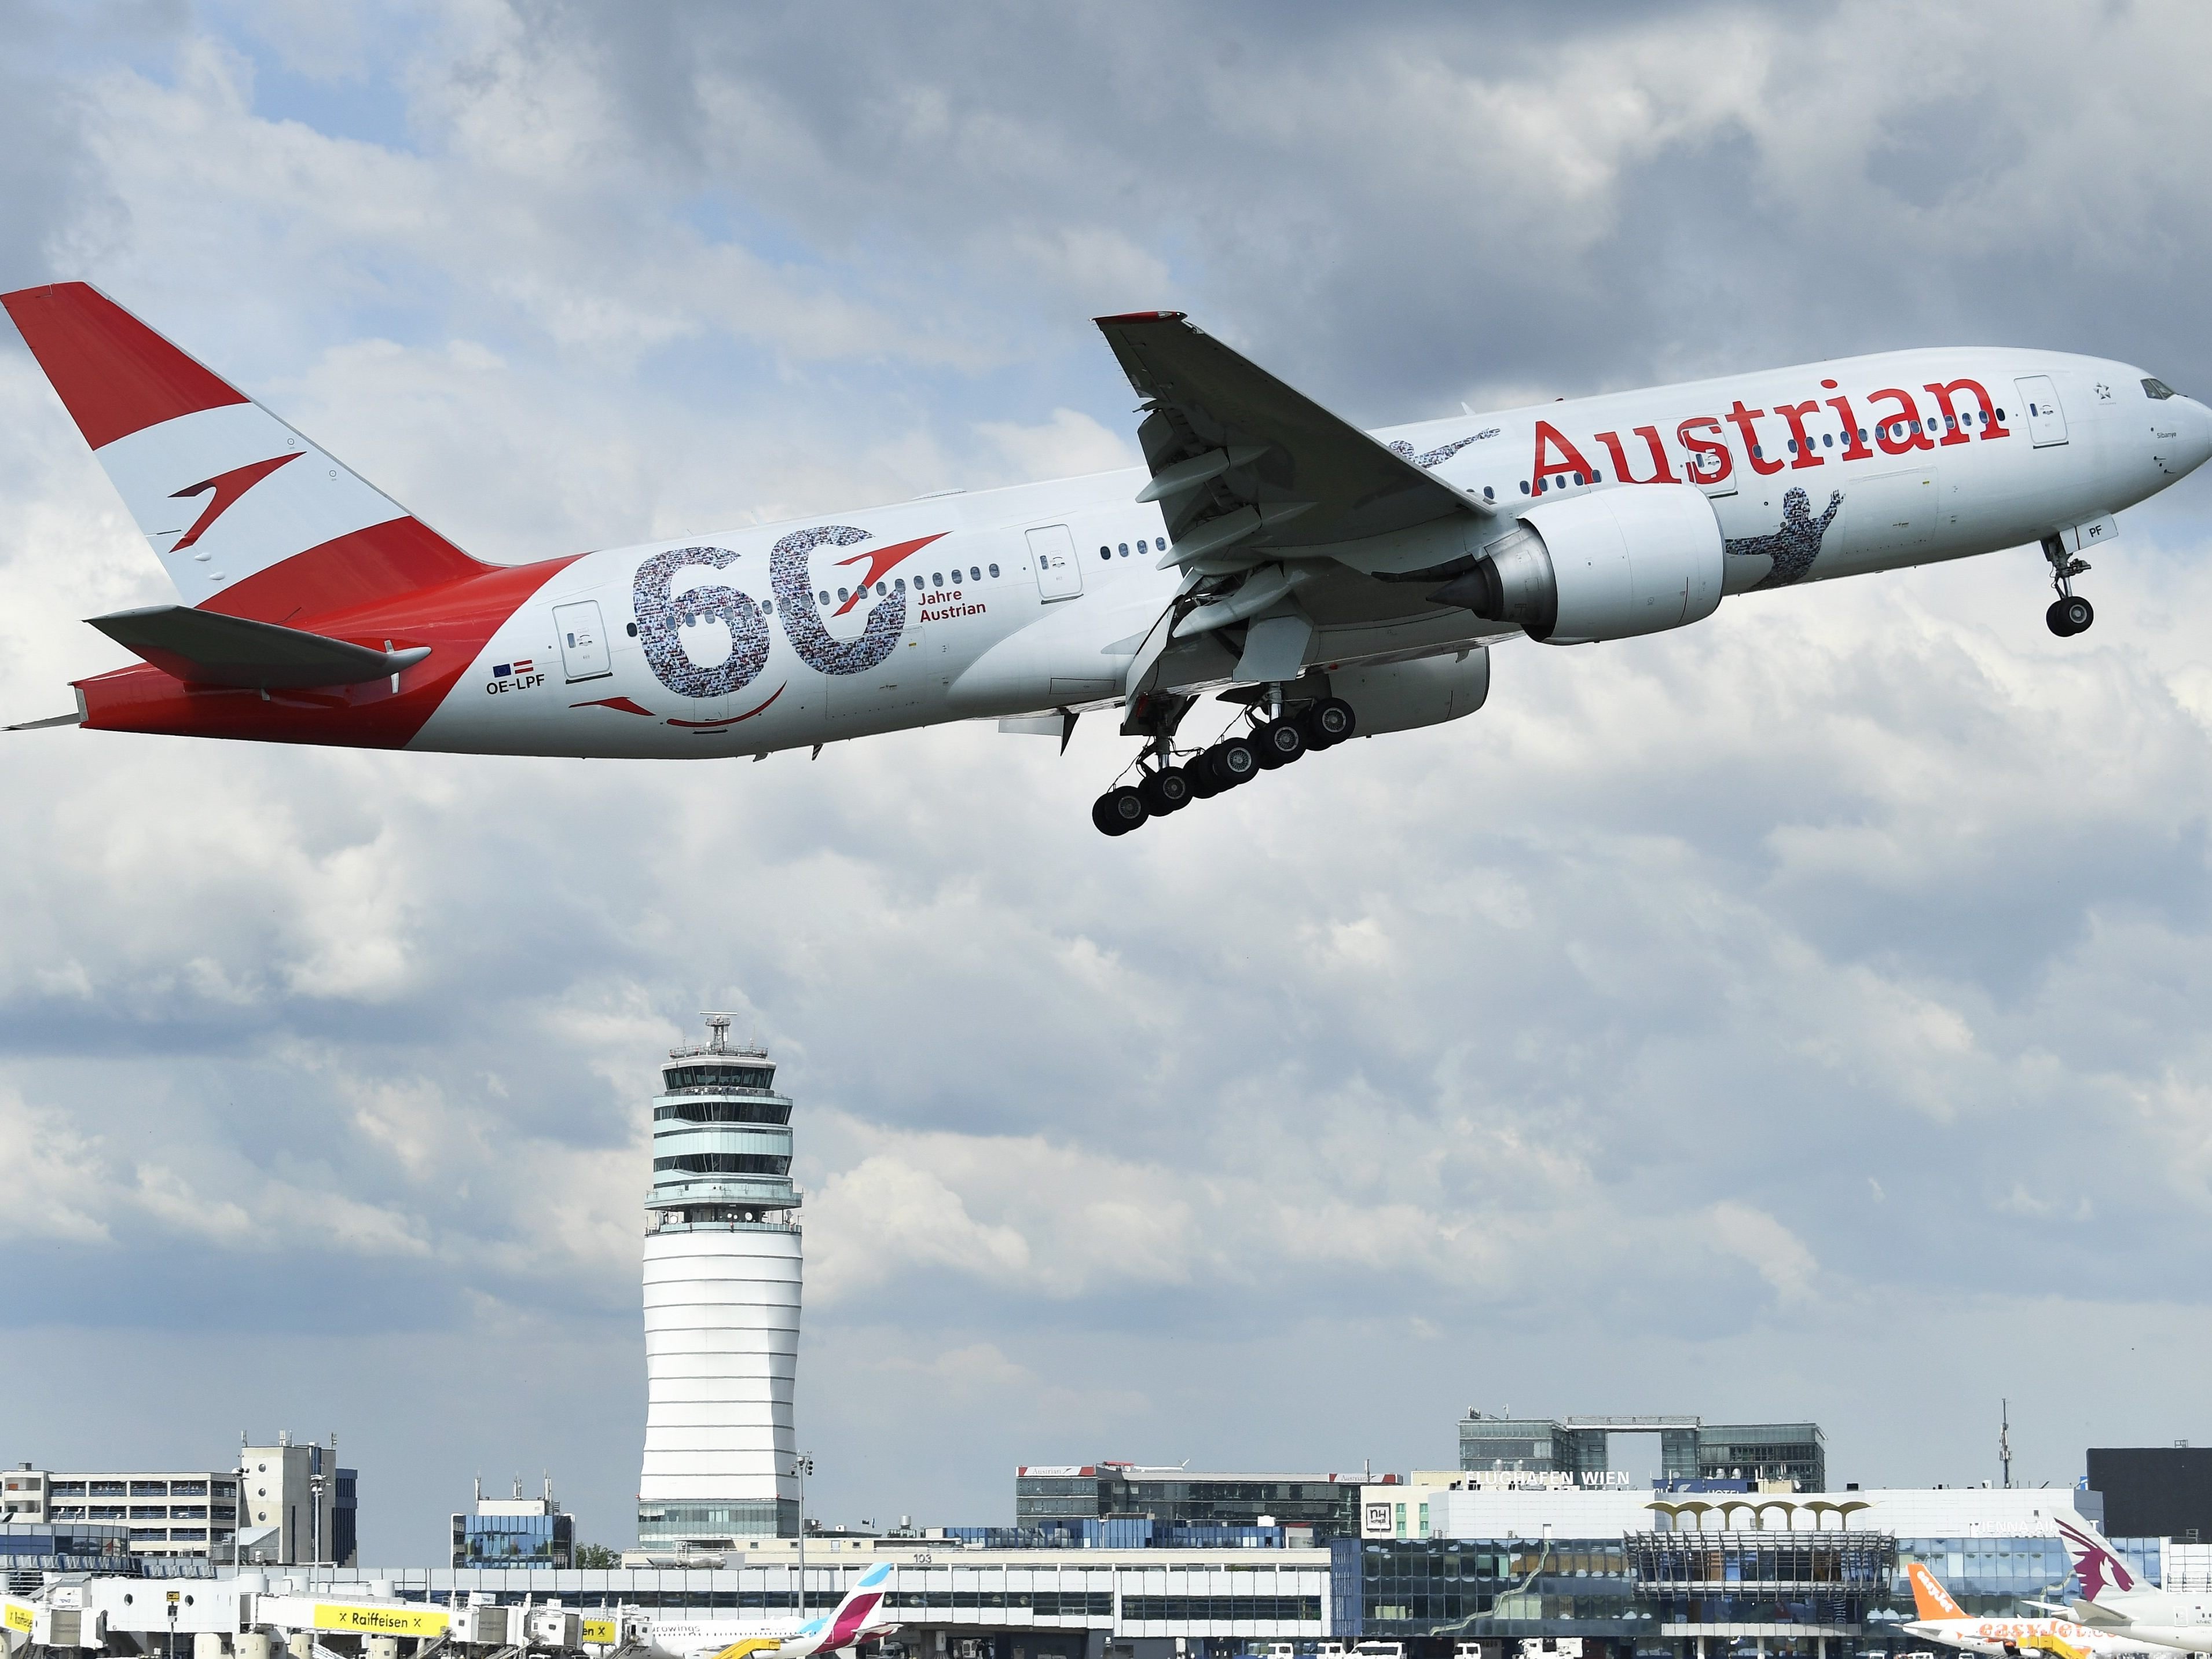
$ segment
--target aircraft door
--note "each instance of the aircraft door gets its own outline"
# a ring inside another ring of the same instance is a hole
[[[1047,602],[1079,596],[1083,590],[1081,568],[1069,527],[1063,524],[1031,528],[1026,533],[1030,558],[1034,564],[1040,593]]]
[[[571,683],[609,676],[612,672],[610,650],[602,626],[599,604],[592,599],[555,606],[552,615],[567,680]]]
[[[2015,383],[2027,413],[2033,447],[2039,447],[2067,444],[2068,431],[2053,381],[2047,376],[2020,377]]]

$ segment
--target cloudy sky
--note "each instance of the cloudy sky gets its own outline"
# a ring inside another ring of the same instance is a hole
[[[54,1466],[226,1462],[239,1431],[328,1433],[362,1468],[365,1559],[432,1559],[471,1478],[551,1474],[591,1539],[629,1542],[644,1409],[637,1267],[653,1060],[717,1006],[771,1044],[797,1101],[809,1267],[799,1420],[828,1521],[1006,1522],[1014,1463],[1108,1458],[1322,1470],[1449,1466],[1466,1408],[1818,1419],[1837,1479],[1899,1483],[1993,1477],[1999,1397],[2027,1479],[2070,1481],[2086,1445],[2202,1439],[2212,1214],[2212,483],[2129,512],[2092,578],[2094,632],[2054,641],[2036,553],[1739,599],[1684,634],[1583,650],[1503,649],[1480,716],[1339,750],[1120,842],[1085,816],[1127,745],[1086,726],[1068,752],[975,724],[730,766],[360,756],[46,731],[0,749],[1,1456]],[[2212,18],[2190,4],[1450,6],[724,7],[22,3],[0,6],[0,281],[93,280],[480,556],[510,560],[1128,463],[1133,399],[1087,319],[1107,310],[1177,307],[1346,415],[1376,422],[1898,346],[2005,342],[2122,356],[2189,391],[2212,388],[2212,112],[2199,83]],[[0,715],[68,708],[67,682],[125,660],[79,618],[173,596],[27,352],[0,349]]]

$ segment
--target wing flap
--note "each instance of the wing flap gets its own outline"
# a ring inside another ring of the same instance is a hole
[[[225,687],[301,689],[361,684],[396,674],[431,654],[429,647],[384,650],[275,624],[178,605],[132,610],[88,619],[89,623],[158,669],[185,683]]]

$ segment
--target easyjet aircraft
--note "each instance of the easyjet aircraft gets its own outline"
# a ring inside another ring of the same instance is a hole
[[[1468,715],[1487,696],[1491,644],[1520,636],[1558,646],[1624,639],[1698,623],[1730,595],[2040,544],[2057,592],[2047,621],[2063,637],[2091,625],[2081,553],[2116,535],[2115,513],[2171,485],[2212,456],[2212,410],[2124,362],[2021,349],[1933,349],[1864,357],[1362,432],[1170,312],[1106,317],[1099,325],[1141,401],[1144,469],[963,494],[505,567],[480,562],[90,287],[74,283],[8,294],[5,307],[182,594],[182,602],[90,619],[143,663],[76,683],[76,712],[35,725],[368,747],[560,756],[732,757],[975,717],[1063,738],[1083,711],[1117,708],[1138,754],[1092,814],[1113,835],[1340,742]]]
[[[2062,1619],[1974,1616],[1965,1613],[1927,1566],[1915,1561],[1907,1566],[1917,1617],[1900,1627],[1908,1635],[1994,1659],[2023,1659],[2023,1655],[2040,1651],[2057,1659],[2167,1659],[2161,1650],[2136,1638]]]

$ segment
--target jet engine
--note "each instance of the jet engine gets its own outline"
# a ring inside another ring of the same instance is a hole
[[[1486,619],[1517,624],[1535,641],[1562,645],[1626,638],[1679,627],[1710,617],[1723,596],[1723,539],[1711,502],[1694,485],[1655,484],[1618,487],[1534,507],[1522,514],[1516,529],[1484,548],[1474,566],[1431,595],[1436,602],[1464,606]]]

